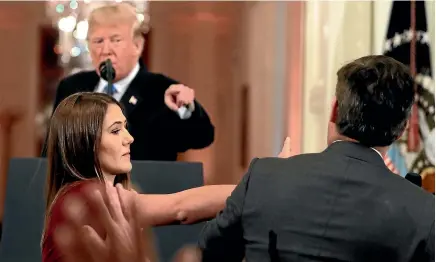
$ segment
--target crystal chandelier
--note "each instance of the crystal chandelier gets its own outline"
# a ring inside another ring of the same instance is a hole
[[[59,41],[56,49],[59,55],[61,65],[68,73],[73,73],[79,70],[88,69],[92,67],[86,41],[88,26],[87,18],[90,12],[95,8],[115,2],[122,2],[122,0],[108,1],[98,1],[86,0],[82,1],[74,0],[67,1],[55,0],[50,0],[46,2],[47,10],[47,14],[51,19],[53,26],[59,29]],[[144,0],[142,1],[127,1],[135,7],[138,19],[142,22],[148,23],[149,19],[148,10],[148,1]]]

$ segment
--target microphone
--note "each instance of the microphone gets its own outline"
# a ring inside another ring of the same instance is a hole
[[[108,95],[113,95],[112,93],[112,89],[113,81],[116,75],[115,69],[113,67],[112,63],[110,59],[107,59],[99,65],[99,69],[100,75],[102,78],[108,82]]]
[[[182,105],[177,111],[177,112],[179,116],[182,120],[190,118],[192,114],[191,110],[189,109],[189,105]]]
[[[405,179],[412,183],[413,184],[419,187],[423,186],[422,185],[422,179],[420,175],[416,173],[407,173],[405,177]]]

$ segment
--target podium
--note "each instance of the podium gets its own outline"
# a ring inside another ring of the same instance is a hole
[[[45,189],[47,162],[45,158],[17,158],[11,160],[8,173],[3,224],[3,231],[0,243],[0,262],[36,262],[41,261],[41,251],[40,244],[44,222],[45,206]],[[201,163],[171,162],[143,161],[132,161],[133,167],[131,176],[133,185],[138,192],[153,194],[163,194],[172,193],[203,185],[203,168]],[[176,225],[157,227],[153,228],[154,240],[160,262],[170,261],[178,249],[187,244],[195,244],[203,223],[191,225]]]

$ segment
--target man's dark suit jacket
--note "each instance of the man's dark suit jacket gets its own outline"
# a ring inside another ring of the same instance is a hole
[[[142,66],[139,72],[130,84],[120,101],[123,107],[128,122],[128,126],[129,131],[135,140],[131,146],[131,156],[132,160],[153,160],[172,161],[176,160],[178,152],[183,152],[189,149],[200,149],[209,146],[214,140],[214,128],[204,108],[196,101],[194,111],[189,119],[182,120],[176,112],[170,110],[164,103],[164,94],[167,88],[172,84],[177,84],[178,82],[163,75],[149,72]],[[93,92],[99,81],[99,77],[95,71],[88,71],[75,74],[65,78],[60,83],[57,90],[54,107],[55,109],[61,101],[68,96],[78,92]],[[136,105],[129,102],[132,96],[137,100]],[[41,155],[46,156],[46,144]]]
[[[403,178],[390,172],[377,152],[360,144],[349,142],[335,142],[322,153],[298,155],[287,159],[273,158],[255,159],[251,164],[248,172],[227,201],[225,209],[214,219],[207,223],[200,237],[199,244],[204,256],[203,261],[241,261],[245,255],[246,261],[359,261],[365,262],[424,261],[434,261],[434,228],[435,200],[433,195],[412,184]]]

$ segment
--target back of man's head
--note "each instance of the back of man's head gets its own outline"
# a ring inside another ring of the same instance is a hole
[[[391,144],[400,137],[407,124],[414,98],[414,83],[408,67],[392,58],[385,56],[366,56],[347,64],[338,70],[337,75],[336,97],[337,103],[336,127],[339,134],[358,141],[366,146],[375,147],[380,147],[387,146]]]

